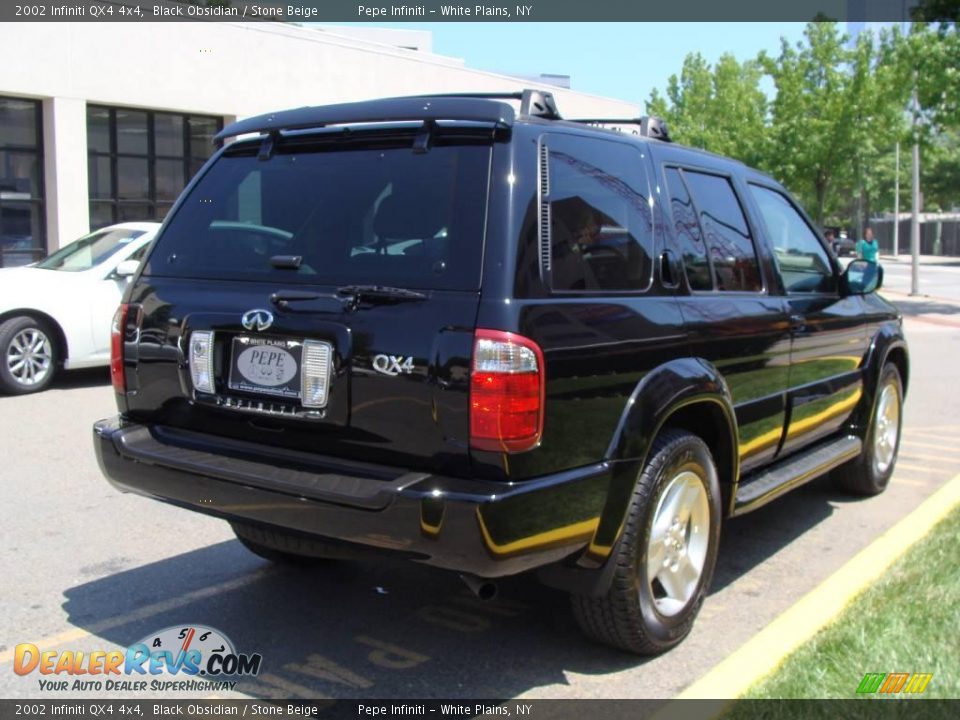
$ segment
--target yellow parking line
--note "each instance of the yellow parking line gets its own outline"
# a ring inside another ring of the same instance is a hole
[[[892,482],[898,485],[904,485],[914,487],[929,487],[930,483],[911,478],[905,478],[897,476],[894,476]]]
[[[933,526],[960,504],[960,474],[958,474],[860,552],[831,576],[680,694],[674,699],[732,699],[741,696],[753,685],[778,668],[790,653],[839,616],[852,600],[883,574],[908,548],[927,534]]]
[[[931,468],[926,466],[916,465],[902,461],[898,459],[896,465],[896,469],[899,470],[904,469],[916,472],[922,472],[928,474],[935,474],[944,472],[943,468]]]
[[[912,428],[910,433],[904,433],[903,442],[910,442],[915,438],[918,440],[930,440],[941,441],[945,443],[956,443],[958,438],[957,435],[949,432],[949,428],[932,428],[918,432],[918,429]],[[959,428],[956,432],[960,432]]]
[[[86,628],[74,628],[53,636],[46,637],[34,643],[41,649],[51,648],[77,641],[91,635],[98,635],[109,630],[179,608],[209,597],[241,588],[257,581],[269,574],[270,568],[264,568],[248,575],[232,580],[198,589],[175,597],[148,605],[126,614],[111,617],[91,624]],[[5,664],[14,658],[16,647],[0,652],[0,664]]]
[[[924,465],[913,465],[897,460],[897,470],[911,470],[914,472],[919,472],[929,476],[939,474],[944,471],[937,469],[932,470]],[[894,479],[896,479],[898,475],[894,474]]]
[[[924,451],[912,452],[908,451],[901,451],[900,455],[909,460],[934,463],[945,463],[955,467],[960,462],[960,458],[956,457],[951,457],[934,454]]]
[[[960,425],[930,425],[926,427],[912,427],[904,431],[903,436],[905,437],[912,437],[918,433],[928,433],[935,434],[939,433],[943,434],[946,430],[960,430]],[[950,439],[949,434],[946,438]]]
[[[929,443],[904,439],[902,447],[909,448],[917,447],[918,448],[925,448],[937,450],[941,452],[960,454],[960,447],[947,446],[943,444]]]

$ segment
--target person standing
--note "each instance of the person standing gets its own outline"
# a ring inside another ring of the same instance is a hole
[[[878,264],[879,252],[879,247],[878,242],[874,237],[872,228],[868,226],[865,230],[863,239],[857,241],[857,257],[874,264]]]

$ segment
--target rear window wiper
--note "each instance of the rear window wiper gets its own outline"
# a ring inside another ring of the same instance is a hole
[[[338,288],[338,294],[352,297],[354,303],[364,300],[375,302],[408,301],[425,300],[428,296],[422,292],[404,288],[376,285],[346,285]]]

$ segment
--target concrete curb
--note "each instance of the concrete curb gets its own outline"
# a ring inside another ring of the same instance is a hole
[[[924,501],[913,511],[872,542],[832,575],[738,649],[673,699],[733,699],[742,695],[753,685],[777,669],[790,653],[835,619],[849,605],[851,601],[877,579],[915,543],[924,537],[934,526],[960,504],[960,475],[957,475]]]

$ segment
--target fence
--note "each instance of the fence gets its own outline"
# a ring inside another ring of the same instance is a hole
[[[927,216],[920,226],[920,254],[960,257],[960,216],[952,212],[945,220]],[[893,217],[870,220],[882,254],[891,254],[893,249]],[[899,254],[910,254],[910,218],[899,220]]]

